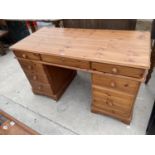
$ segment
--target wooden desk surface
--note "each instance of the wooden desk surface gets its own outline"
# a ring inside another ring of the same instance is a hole
[[[148,32],[131,31],[113,30],[107,30],[85,29],[61,28],[42,28],[36,32],[17,43],[11,47],[11,49],[32,52],[36,53],[53,55],[71,58],[82,60],[105,63],[110,64],[114,64],[133,67],[140,68],[144,68],[148,69],[150,65],[150,33]]]

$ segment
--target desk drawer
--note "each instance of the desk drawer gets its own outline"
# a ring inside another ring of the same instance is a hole
[[[40,60],[40,55],[35,53],[28,52],[20,51],[14,51],[14,53],[16,56],[17,57],[25,59],[38,60]]]
[[[35,63],[28,60],[18,60],[20,64],[23,69],[23,70],[25,73],[31,84],[33,82],[38,82],[47,84],[49,83],[49,79],[48,79],[46,74],[44,70],[44,68],[42,64]]]
[[[35,63],[31,61],[27,60],[22,60],[18,59],[19,62],[24,71],[25,72],[32,73],[45,74],[43,65],[38,63]]]
[[[111,104],[111,108],[112,106],[118,108],[116,107],[120,107],[122,109],[130,109],[134,101],[135,97],[136,96],[131,95],[127,95],[123,94],[120,92],[113,91],[109,89],[104,88],[99,86],[93,85],[93,99],[97,100],[97,101],[99,100],[105,102],[107,102],[107,106],[108,104],[109,103],[109,107]],[[110,102],[114,102],[112,103],[110,103]]]
[[[42,60],[46,62],[49,62],[55,64],[67,66],[79,68],[85,69],[89,69],[90,67],[90,66],[89,62],[85,61],[79,60],[68,58],[54,56],[46,55],[41,55]]]
[[[93,86],[93,101],[96,106],[98,106],[102,108],[106,108],[108,109],[122,111],[128,113],[131,111],[132,106],[134,102],[135,96],[129,95],[124,95],[124,94],[113,91],[108,90],[103,88],[104,87]]]
[[[113,76],[107,75],[93,74],[92,77],[93,84],[100,86],[101,86],[113,89],[114,90],[120,91],[135,95],[137,92],[139,88],[140,82],[132,80],[127,79],[125,78],[121,78]]]
[[[35,83],[32,83],[32,88],[34,93],[36,93],[49,96],[53,96],[53,91],[50,85],[49,84],[45,84],[37,83],[33,82]]]
[[[104,115],[104,114],[110,116],[124,120],[127,119],[128,120],[131,116],[132,112],[121,111],[114,109],[109,109],[111,108],[102,107],[95,104],[98,102],[94,102],[94,105],[92,105],[92,112],[95,112],[100,113]],[[127,120],[127,124],[131,123],[129,122],[131,121],[128,122]]]
[[[25,72],[26,75],[30,82],[30,83],[37,82],[45,84],[49,84],[49,81],[46,75],[44,74],[37,74]]]
[[[130,77],[141,78],[143,78],[145,71],[144,69],[140,69],[129,67],[125,67],[117,65],[106,64],[102,63],[92,63],[92,66],[91,66],[93,70],[99,71],[112,74],[118,75],[122,75]]]

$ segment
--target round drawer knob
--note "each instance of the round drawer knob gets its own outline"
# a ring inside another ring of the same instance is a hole
[[[66,59],[62,57],[61,60],[64,61]]]
[[[37,80],[37,76],[34,75],[33,78],[33,80]]]
[[[41,86],[38,86],[38,89],[41,90]]]
[[[112,88],[115,88],[116,86],[115,82],[111,82],[110,85]]]
[[[28,69],[31,70],[32,68],[32,66],[30,65],[28,65]]]
[[[22,54],[22,57],[25,58],[27,57],[26,54]]]
[[[112,106],[113,106],[113,102],[109,100],[106,101],[107,105]]]
[[[116,73],[115,74],[118,72],[117,68],[112,68],[112,73]]]

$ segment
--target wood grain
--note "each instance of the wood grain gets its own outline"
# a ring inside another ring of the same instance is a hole
[[[24,59],[19,57],[18,60],[22,68],[32,87],[32,91],[36,94],[45,95],[50,97],[54,99],[54,100],[58,100],[61,96],[67,87],[74,78],[76,74],[76,71],[74,70],[68,69],[52,66],[46,65],[39,63],[34,62],[30,59]],[[32,57],[33,53],[31,53],[31,55]],[[37,58],[35,57],[33,56],[33,58]]]
[[[70,58],[81,60],[104,63],[121,65],[131,67],[148,69],[150,65],[150,33],[148,32],[129,31],[115,30],[103,30],[85,29],[63,28],[43,28],[29,36],[11,47],[11,49],[16,50],[22,50],[39,54],[43,54],[52,55]]]
[[[90,69],[90,64],[89,62],[80,60],[67,58],[62,57],[58,56],[60,57],[48,55],[41,55],[42,60],[46,62],[51,62],[51,63],[65,66],[78,67],[76,68]]]
[[[40,60],[41,59],[39,54],[36,54],[36,53],[21,51],[23,52],[19,51],[14,51],[14,54],[17,56],[15,57],[27,59],[30,60],[28,59],[33,60]]]
[[[13,50],[30,82],[34,93],[49,96],[57,101],[59,98],[76,75],[76,70],[83,70],[92,73],[92,111],[111,116],[120,119],[124,122],[129,124],[131,120],[134,103],[141,82],[145,77],[146,72],[150,65],[150,36],[149,32],[109,30],[79,29],[67,28],[43,28],[39,30],[11,47]]]
[[[93,74],[92,77],[92,83],[96,85],[105,87],[113,89],[118,91],[125,92],[131,94],[137,94],[137,92],[139,88],[140,82],[132,80],[130,80],[122,78],[117,78],[119,77],[105,75]]]
[[[140,78],[144,77],[145,71],[144,69],[139,69],[131,67],[127,67],[116,65],[107,64],[103,63],[92,63],[91,66],[92,69],[98,71],[105,72],[103,73],[108,73],[116,75],[121,75],[131,77]]]

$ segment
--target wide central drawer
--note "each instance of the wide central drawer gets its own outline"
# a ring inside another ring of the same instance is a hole
[[[75,59],[67,58],[57,56],[45,55],[41,55],[41,57],[43,61],[55,64],[67,66],[79,68],[84,69],[89,69],[90,67],[90,65],[88,61],[79,60]]]
[[[99,63],[93,62],[91,66],[91,67],[93,70],[103,72],[117,75],[121,75],[131,77],[139,78],[143,78],[145,71],[144,69],[141,69],[129,67],[122,66],[109,64]]]
[[[132,80],[126,78],[122,78],[109,75],[96,74],[92,74],[92,80],[93,84],[100,86],[101,86],[113,89],[115,90],[124,92],[135,95],[137,92],[139,88],[140,82]]]

